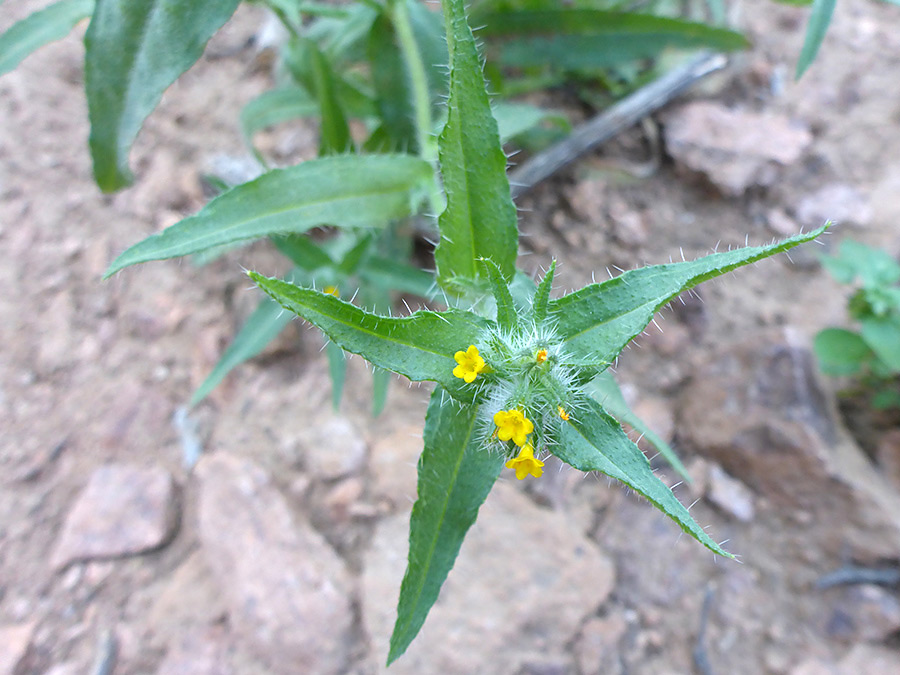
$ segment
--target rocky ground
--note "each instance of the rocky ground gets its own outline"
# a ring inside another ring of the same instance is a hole
[[[91,182],[78,34],[45,49],[0,81],[0,279],[7,290],[0,301],[0,673],[321,674],[382,672],[401,576],[427,390],[394,380],[386,413],[370,419],[366,368],[353,358],[343,408],[335,414],[319,336],[296,326],[264,355],[237,371],[197,410],[183,406],[257,300],[240,267],[280,272],[278,257],[261,246],[231,254],[201,269],[182,261],[143,265],[102,283],[99,276],[116,252],[202,206],[201,172],[247,155],[235,124],[240,106],[270,85],[267,67],[247,41],[260,27],[261,13],[244,8],[208,48],[204,59],[169,90],[135,146],[136,187],[103,197]],[[675,490],[699,521],[741,558],[741,564],[716,559],[643,501],[601,478],[551,466],[540,480],[518,482],[505,476],[490,496],[420,637],[389,672],[402,673],[847,675],[899,673],[900,445],[895,420],[882,419],[864,453],[837,410],[834,382],[822,381],[809,354],[811,338],[820,328],[845,323],[846,291],[827,278],[811,246],[705,285],[661,314],[660,325],[623,354],[615,370],[636,410],[675,444],[695,478]],[[829,249],[847,235],[900,254],[900,91],[895,87],[900,58],[897,8],[861,0],[841,2],[819,61],[799,84],[790,76],[801,41],[805,11],[773,4],[735,3],[736,18],[755,46],[681,102],[523,199],[523,266],[533,271],[558,256],[560,292],[617,269],[783,236],[833,217],[843,224],[822,241]],[[315,130],[293,125],[259,139],[275,154],[304,154]],[[852,565],[879,569],[866,583],[829,584],[829,573]],[[0,9],[0,30],[42,3],[21,2]],[[658,165],[646,162],[647,138],[662,134],[667,154]]]

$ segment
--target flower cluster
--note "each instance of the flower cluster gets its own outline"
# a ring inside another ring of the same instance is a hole
[[[464,351],[456,351],[453,375],[476,387],[475,394],[480,405],[481,427],[485,446],[494,448],[508,455],[506,467],[515,470],[518,479],[541,476],[544,464],[535,454],[536,448],[546,451],[554,445],[561,425],[570,420],[569,407],[578,397],[578,391],[562,350],[550,329],[531,327],[523,331],[508,332],[495,328],[489,329]]]

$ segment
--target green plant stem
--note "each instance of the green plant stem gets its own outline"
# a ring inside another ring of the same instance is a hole
[[[415,119],[416,133],[420,157],[433,165],[437,176],[437,162],[438,158],[437,143],[432,133],[431,99],[425,65],[414,35],[406,0],[391,0],[391,18],[397,35],[399,47],[404,57],[411,86]],[[444,208],[444,199],[436,181],[429,194],[431,211],[436,214]]]

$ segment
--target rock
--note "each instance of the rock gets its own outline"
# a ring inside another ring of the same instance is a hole
[[[863,226],[871,224],[873,217],[873,210],[871,205],[862,193],[856,188],[847,184],[840,183],[823,186],[811,194],[801,199],[796,209],[797,219],[802,226],[810,228],[818,227],[829,220],[839,224]]]
[[[604,602],[613,588],[615,574],[612,562],[578,531],[565,515],[538,507],[512,485],[500,483],[494,488],[464,544],[454,566],[418,637],[389,671],[394,675],[428,672],[514,674],[534,663],[565,661],[569,656],[566,648],[581,622]],[[394,619],[400,583],[405,569],[408,537],[408,514],[398,514],[381,521],[364,560],[363,587],[363,622],[372,642],[374,668],[384,663]]]
[[[894,593],[874,584],[865,584],[842,588],[834,603],[834,609],[826,621],[825,630],[828,636],[848,643],[863,642],[879,642],[886,639],[900,629],[900,602]]]
[[[404,508],[413,503],[417,494],[417,462],[423,448],[422,425],[410,425],[398,428],[395,432],[376,443],[372,449],[369,465],[372,475],[374,493],[379,496],[388,499],[393,505]]]
[[[228,646],[227,638],[221,628],[202,631],[195,630],[186,634],[168,651],[164,660],[157,671],[157,675],[232,675],[233,670],[228,662],[227,653]]]
[[[617,675],[623,672],[623,666],[619,654],[619,643],[626,633],[627,629],[627,621],[619,614],[613,614],[607,617],[601,618],[595,617],[586,622],[575,644],[575,651],[577,662],[582,673],[602,673],[606,675]]]
[[[335,480],[361,471],[366,461],[366,443],[359,430],[352,425],[350,421],[342,417],[330,417],[306,428],[305,434],[299,440],[307,470],[315,477],[321,480]]]
[[[876,447],[875,456],[879,466],[887,477],[891,480],[896,488],[900,489],[900,428],[888,430],[883,434]]]
[[[619,197],[613,197],[610,201],[608,212],[613,228],[613,235],[621,244],[634,248],[638,248],[647,242],[649,234],[644,216],[641,212],[634,209],[623,199]]]
[[[725,194],[737,197],[754,185],[766,186],[774,182],[778,174],[777,168],[795,163],[814,139],[807,125],[794,122],[781,115],[732,109],[711,101],[696,101],[677,108],[665,117],[665,136],[667,150],[679,164],[703,174]]]
[[[569,205],[572,211],[579,220],[586,222],[597,222],[603,217],[608,198],[606,181],[599,179],[589,179],[580,181],[571,188],[567,194]]]
[[[0,626],[0,665],[0,675],[14,675],[29,649],[36,624],[32,623],[22,623],[24,624]]]
[[[867,644],[857,644],[851,650],[839,663],[838,675],[895,675],[900,672],[900,654],[895,650],[880,646]]]
[[[665,442],[669,443],[673,442],[675,427],[672,406],[668,399],[657,396],[642,396],[632,406],[632,410],[647,426],[651,430]],[[641,438],[638,443],[639,447],[651,456],[655,455],[658,451],[645,438]]]
[[[323,504],[331,520],[338,523],[343,523],[349,520],[352,508],[362,497],[365,487],[363,481],[355,476],[339,482],[329,489],[323,500]]]
[[[679,433],[685,444],[711,458],[782,512],[809,512],[813,526],[803,528],[805,535],[816,540],[816,549],[839,558],[851,557],[861,563],[896,557],[900,551],[900,497],[877,472],[847,432],[839,425],[833,403],[822,392],[809,351],[782,343],[762,344],[757,339],[711,357],[682,393]]]
[[[795,235],[800,230],[799,226],[784,210],[777,208],[772,208],[766,214],[766,222],[769,228],[776,234],[782,237],[789,237]]]
[[[220,587],[229,610],[230,622],[237,634],[277,673],[296,673],[298,664],[303,664],[303,672],[326,675],[346,672],[353,613],[349,597],[350,580],[344,563],[317,532],[307,522],[294,519],[285,500],[262,469],[251,461],[226,455],[206,455],[197,464],[196,473],[199,483],[199,537],[208,563]]]
[[[143,468],[129,465],[111,464],[96,469],[66,518],[57,546],[51,560],[52,567],[60,569],[75,561],[120,557],[142,553],[161,547],[173,536],[179,520],[175,486],[171,473],[160,467]]]
[[[707,500],[725,513],[741,522],[751,522],[755,516],[754,495],[743,483],[729,475],[719,465],[711,464],[707,478],[708,484],[706,496]]]

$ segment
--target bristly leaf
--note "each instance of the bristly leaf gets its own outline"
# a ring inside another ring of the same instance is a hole
[[[15,24],[0,36],[0,75],[13,70],[26,57],[44,45],[63,38],[68,35],[77,23],[92,14],[94,7],[94,0],[63,0],[34,13]]]
[[[743,266],[787,250],[817,237],[829,226],[826,225],[808,234],[799,235],[767,246],[743,248],[711,255],[692,261],[651,266],[629,271],[602,284],[593,284],[549,303],[548,315],[555,320],[557,332],[573,357],[570,362],[577,365],[602,369],[612,362],[625,346],[647,326],[658,309],[682,292],[702,282]]]
[[[586,390],[602,407],[606,411],[620,422],[627,424],[642,435],[682,477],[688,483],[693,482],[686,468],[671,446],[660,437],[639,417],[635,414],[626,401],[618,384],[610,372],[605,370],[586,386]]]
[[[98,0],[85,37],[85,84],[91,125],[90,144],[96,182],[103,191],[110,192],[128,185],[133,179],[127,163],[129,150],[144,120],[157,105],[164,91],[199,58],[208,40],[234,13],[240,0]]]
[[[405,376],[414,381],[433,381],[439,383],[456,398],[462,401],[472,401],[473,389],[465,385],[462,380],[453,376],[454,354],[474,343],[476,338],[491,322],[472,313],[460,310],[450,310],[443,312],[419,311],[408,317],[394,318],[375,315],[330,295],[250,272],[250,277],[267,293],[284,307],[315,325],[346,351],[360,355],[373,364]]]
[[[214,199],[198,213],[129,248],[112,263],[104,277],[132,264],[181,256],[238,241],[279,234],[298,233],[323,225],[350,227],[365,226],[382,226],[390,221],[415,213],[433,176],[431,165],[422,160],[408,155],[381,155],[361,156],[347,155],[311,160],[290,168],[273,170],[248,183],[238,186]]]
[[[255,133],[269,126],[290,120],[316,116],[319,112],[319,104],[302,87],[291,86],[267,91],[245,105],[240,114],[240,124],[245,143],[262,166],[268,166],[264,157],[252,142]]]
[[[539,325],[543,323],[546,317],[548,308],[549,298],[555,272],[556,260],[554,259],[535,292],[532,305],[532,313],[534,324]]]
[[[327,58],[313,41],[306,39],[302,43],[309,64],[312,89],[319,103],[320,134],[319,155],[324,156],[353,152],[353,142],[345,113],[337,92],[336,77]]]
[[[405,62],[396,42],[396,35],[390,17],[387,12],[381,12],[373,23],[368,42],[368,52],[377,104],[384,129],[392,141],[392,147],[397,150],[416,153],[416,135],[410,89]]]
[[[812,63],[816,56],[830,24],[837,0],[814,0],[812,9],[803,45],[796,69],[795,76],[799,80]]]
[[[500,328],[510,332],[515,332],[518,327],[517,311],[507,283],[497,265],[491,260],[486,259],[481,262],[486,266],[490,282],[497,307],[497,314],[496,319]]]
[[[715,553],[731,558],[734,557],[722,549],[694,520],[668,487],[654,474],[647,459],[612,417],[605,413],[599,404],[591,399],[586,399],[584,407],[566,423],[562,425],[558,444],[552,445],[549,450],[563,461],[584,472],[599,471],[627,485],[645,497],[655,506],[679,524],[683,530]]]
[[[418,497],[410,517],[410,540],[407,569],[401,587],[397,618],[391,638],[388,665],[401,656],[418,633],[446,578],[454,563],[463,540],[502,468],[505,459],[502,453],[485,451],[476,432],[477,406],[469,405],[458,406],[442,400],[445,394],[439,386],[432,395],[426,418],[423,452],[418,464]]]
[[[466,21],[462,0],[444,0],[443,5],[450,58],[450,87],[447,122],[439,138],[439,152],[447,205],[439,219],[440,241],[435,253],[438,281],[441,286],[453,291],[483,275],[478,259],[487,257],[496,263],[505,278],[513,277],[517,252],[517,219],[506,176],[506,159],[500,142],[497,125],[492,115],[479,56],[472,33]]]

